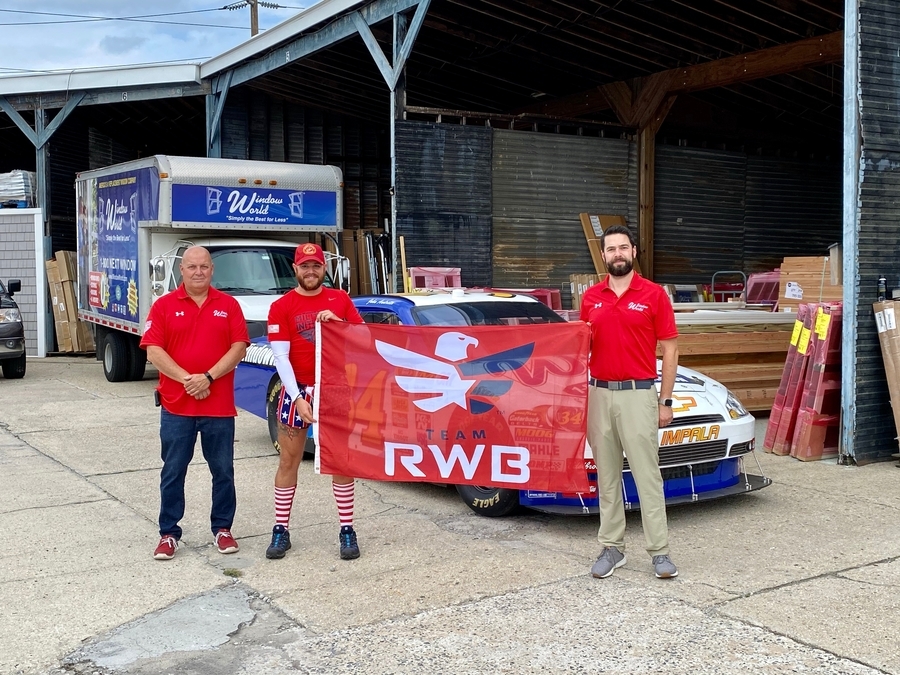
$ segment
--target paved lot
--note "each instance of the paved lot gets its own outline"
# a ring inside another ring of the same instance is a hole
[[[6,488],[0,492],[0,673],[280,673],[284,672],[449,673],[610,672],[633,673],[900,673],[900,611],[900,472],[892,462],[857,469],[768,456],[759,458],[775,485],[756,494],[670,510],[671,547],[682,574],[673,581],[656,580],[643,550],[639,516],[629,516],[628,564],[608,580],[593,580],[587,571],[597,554],[595,519],[526,514],[508,519],[483,519],[468,511],[452,490],[434,486],[360,482],[356,523],[364,556],[348,563],[338,558],[336,513],[327,478],[314,475],[311,462],[303,463],[292,525],[294,547],[283,561],[266,561],[263,554],[271,533],[274,456],[263,421],[243,413],[237,420],[238,516],[234,528],[243,549],[226,557],[215,552],[208,529],[209,479],[201,458],[189,472],[184,547],[173,562],[154,561],[159,466],[157,411],[152,405],[153,373],[137,383],[107,384],[98,363],[88,358],[53,358],[29,362],[25,380],[0,382],[0,467]]]

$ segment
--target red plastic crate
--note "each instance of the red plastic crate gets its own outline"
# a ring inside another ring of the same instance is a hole
[[[454,288],[462,287],[461,282],[461,268],[441,267],[411,267],[409,270],[413,289]]]

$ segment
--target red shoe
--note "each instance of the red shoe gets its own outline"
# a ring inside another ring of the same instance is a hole
[[[157,547],[154,552],[153,557],[158,560],[169,560],[173,558],[179,546],[179,541],[169,534],[161,537]]]
[[[228,529],[220,529],[215,536],[215,541],[218,551],[223,554],[229,554],[237,552],[239,549],[239,545]]]

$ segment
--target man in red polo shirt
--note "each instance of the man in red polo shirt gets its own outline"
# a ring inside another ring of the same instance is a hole
[[[281,559],[291,547],[289,523],[297,482],[298,469],[304,450],[307,429],[314,420],[312,414],[313,388],[315,384],[315,322],[340,321],[364,323],[346,292],[324,287],[325,261],[322,249],[317,244],[307,243],[296,248],[293,268],[298,281],[297,287],[271,305],[268,318],[268,337],[282,385],[279,397],[279,421],[278,440],[280,448],[279,464],[275,477],[275,521],[271,542],[266,552],[266,558]],[[354,481],[352,477],[334,475],[332,479],[333,494],[337,505],[340,523],[339,540],[341,558],[347,560],[358,558],[360,553],[353,525],[354,497]]]
[[[163,561],[174,557],[183,532],[179,524],[185,509],[184,482],[199,432],[203,454],[212,475],[211,527],[219,553],[236,553],[238,545],[231,533],[236,507],[233,460],[234,450],[234,369],[244,356],[249,339],[245,321],[239,305],[234,298],[211,287],[213,265],[209,252],[204,248],[195,245],[184,252],[180,266],[183,282],[178,288],[155,301],[148,315],[141,344],[147,351],[148,360],[159,370],[158,400],[161,406],[160,433],[163,465],[160,478],[159,542],[153,557]]]
[[[622,489],[623,453],[627,459],[638,490],[646,546],[658,578],[673,578],[679,574],[669,555],[667,524],[663,484],[658,461],[658,429],[667,425],[673,420],[672,395],[678,360],[677,333],[672,305],[662,288],[638,275],[633,269],[636,246],[631,230],[623,226],[612,226],[601,236],[601,248],[609,274],[604,280],[590,288],[583,297],[580,318],[591,325],[591,340],[588,436],[597,468],[600,509],[599,541],[604,549],[592,569],[592,576],[605,579],[626,562],[624,537],[626,525]],[[659,396],[655,387],[657,343],[663,351]]]

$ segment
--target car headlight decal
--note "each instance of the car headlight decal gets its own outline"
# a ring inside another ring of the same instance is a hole
[[[748,410],[743,405],[734,393],[727,389],[726,406],[730,417],[735,420],[750,414]]]

